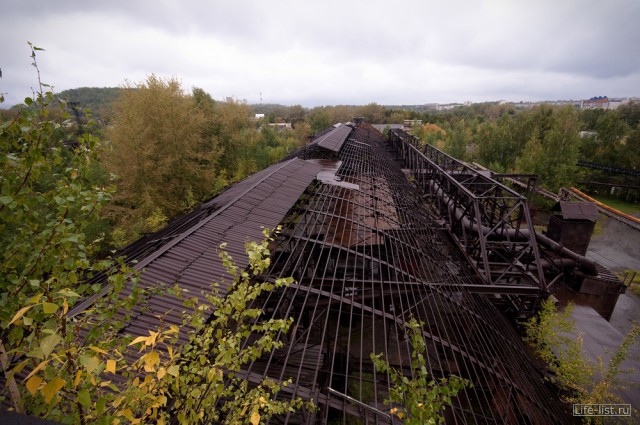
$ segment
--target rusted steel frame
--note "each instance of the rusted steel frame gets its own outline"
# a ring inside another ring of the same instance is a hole
[[[532,402],[536,404],[536,401],[531,399],[526,391],[521,388],[508,377],[469,353],[463,348],[440,337],[432,334],[423,330],[421,332],[424,337],[438,344],[451,350],[500,380],[513,387],[519,393]],[[352,305],[357,308],[387,319],[396,323],[399,327],[404,327],[404,320],[383,311],[332,293],[314,288],[308,287],[297,283],[291,285],[291,287],[333,299],[341,303]]]
[[[466,209],[463,209],[459,217],[449,211],[449,222],[453,226],[454,223],[460,223],[464,221],[466,215],[471,224],[476,223],[475,225],[479,227],[483,224],[482,216],[483,216],[479,203],[479,199],[468,190],[456,190],[453,188],[460,188],[459,184],[455,179],[447,178],[446,174],[437,173],[438,180],[445,185],[443,193],[447,194],[448,201],[452,201],[456,207],[456,210],[461,211],[457,208],[460,204],[457,200],[461,197],[471,204],[473,208],[473,214],[469,215],[465,213]],[[477,234],[478,241],[481,249],[480,252],[481,257],[479,259],[482,263],[484,267],[483,273],[489,284],[495,284],[494,279],[490,272],[489,264],[489,260],[487,256],[487,245],[486,240],[497,227],[493,229],[489,229],[489,234],[485,235],[484,231]],[[534,255],[534,260],[532,264],[536,264],[535,260],[539,255],[536,250],[537,246],[531,239],[527,239],[526,244],[530,246]],[[544,282],[544,278],[541,267],[538,271],[538,281]],[[516,208],[522,208],[522,203],[518,203]],[[434,169],[438,170],[434,163]],[[451,220],[454,216],[457,220]],[[469,246],[465,244],[467,251]],[[435,193],[431,190],[430,193]],[[524,212],[526,215],[526,208]]]

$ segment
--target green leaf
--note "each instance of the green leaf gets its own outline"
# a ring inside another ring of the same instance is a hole
[[[91,402],[90,394],[88,390],[86,389],[81,389],[78,393],[78,402],[82,405],[86,407],[90,407],[92,403]]]
[[[58,334],[55,333],[48,336],[41,340],[40,344],[40,348],[43,354],[45,359],[51,354],[54,349],[62,339]]]
[[[176,377],[179,375],[179,366],[177,365],[173,365],[166,369],[168,374],[173,376]]]
[[[79,361],[81,365],[83,365],[86,369],[88,373],[92,373],[100,364],[100,360],[97,357],[84,354],[79,357]]]
[[[57,292],[57,293],[64,296],[69,297],[80,297],[80,295],[75,292],[68,289],[63,289]]]
[[[46,314],[51,314],[55,313],[58,309],[59,307],[58,305],[54,303],[44,302],[43,305],[43,312]]]

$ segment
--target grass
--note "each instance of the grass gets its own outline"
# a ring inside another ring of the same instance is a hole
[[[602,203],[607,205],[612,208],[616,209],[627,214],[634,215],[640,214],[640,204],[628,202],[616,198],[612,198],[604,196],[591,196],[595,199]]]

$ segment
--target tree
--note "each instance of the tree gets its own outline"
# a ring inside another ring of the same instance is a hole
[[[326,129],[334,124],[331,119],[327,111],[323,108],[313,108],[307,115],[307,121],[311,128],[314,133]]]
[[[94,262],[89,260],[98,242],[87,239],[83,229],[97,219],[98,213],[110,197],[111,189],[91,185],[85,175],[96,158],[94,150],[98,140],[86,134],[69,144],[60,130],[63,124],[50,119],[49,109],[55,99],[50,87],[38,80],[39,91],[25,100],[16,117],[2,123],[0,127],[0,162],[2,166],[0,206],[0,247],[2,254],[0,265],[0,351],[3,372],[9,388],[8,395],[17,411],[24,411],[29,399],[39,390],[45,403],[49,404],[69,381],[59,376],[61,372],[71,372],[86,352],[74,346],[75,328],[65,315],[79,298],[93,295],[102,288],[83,283],[87,277],[105,270],[114,264],[108,260]],[[18,388],[14,375],[26,367],[33,371],[27,376],[26,388]],[[116,288],[122,283],[124,274],[117,271],[109,275],[108,279]],[[37,70],[36,52],[43,50],[30,44],[33,63]],[[65,359],[63,371],[52,359],[54,351],[59,359]],[[43,406],[34,413],[43,413],[47,406]],[[71,391],[78,397],[78,385]]]
[[[280,345],[274,336],[290,327],[290,319],[263,320],[260,311],[249,306],[264,291],[290,283],[291,279],[283,279],[273,283],[259,283],[253,278],[269,266],[269,239],[246,245],[250,268],[240,271],[223,250],[220,256],[234,279],[228,297],[220,297],[214,289],[206,295],[210,305],[204,306],[191,299],[184,300],[192,313],[184,315],[184,327],[167,326],[149,330],[149,335],[134,338],[119,334],[128,317],[115,321],[115,311],[128,311],[132,305],[142,303],[149,292],[137,286],[137,274],[117,260],[89,260],[97,242],[86,238],[83,227],[97,218],[100,209],[109,199],[110,191],[89,184],[84,175],[95,156],[96,137],[84,136],[69,145],[61,138],[60,123],[49,119],[48,108],[54,97],[48,86],[39,82],[39,91],[20,108],[18,115],[0,124],[0,230],[0,366],[7,386],[0,390],[0,401],[9,400],[16,411],[43,417],[63,423],[167,423],[169,419],[176,418],[192,423],[201,423],[214,417],[226,423],[249,422],[255,425],[275,414],[291,411],[303,404],[298,398],[285,403],[274,399],[276,392],[288,382],[265,381],[254,387],[233,374],[245,363]],[[79,300],[96,296],[92,307],[71,317],[70,313]],[[177,346],[177,335],[191,329],[188,348]],[[89,284],[86,279],[104,272],[103,284]],[[125,354],[134,348],[140,349],[132,362]],[[185,294],[178,288],[159,288],[177,294]],[[249,332],[256,337],[255,342],[246,343]],[[34,65],[38,48],[31,46]],[[209,404],[221,400],[218,410]]]
[[[615,166],[619,164],[621,160],[620,152],[623,139],[629,128],[628,126],[616,111],[608,111],[600,116],[596,122],[595,131],[597,133],[598,145],[598,162]]]
[[[356,116],[364,117],[365,121],[371,124],[380,123],[385,123],[385,108],[382,106],[374,102],[363,106],[358,107],[355,112],[356,112]],[[350,120],[354,117],[350,117],[349,120]]]
[[[570,106],[557,109],[551,109],[541,108],[533,113],[531,117],[535,125],[519,157],[515,163],[515,171],[523,173],[534,173],[539,175],[544,186],[551,190],[557,190],[561,187],[570,186],[575,184],[580,172],[576,164],[580,154],[580,141],[579,134],[580,122],[574,109]]]
[[[193,207],[195,203],[212,195],[219,187],[215,184],[218,173],[217,163],[221,153],[218,140],[208,131],[204,104],[210,100],[203,96],[187,96],[182,90],[178,81],[174,79],[163,79],[151,74],[144,83],[126,85],[116,106],[113,124],[107,131],[108,143],[102,156],[108,170],[118,176],[118,192],[114,199],[115,205],[110,208],[111,216],[118,225],[128,236],[124,240],[131,240],[141,233],[154,231],[167,220]]]

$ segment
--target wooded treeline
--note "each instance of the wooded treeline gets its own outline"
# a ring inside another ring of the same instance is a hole
[[[422,119],[426,123],[413,130],[414,134],[424,140],[437,146],[459,159],[477,162],[497,172],[530,173],[539,175],[539,185],[553,191],[565,186],[576,186],[587,174],[591,179],[616,181],[616,175],[607,172],[590,170],[577,165],[579,160],[621,168],[640,171],[640,103],[629,102],[613,110],[597,109],[579,110],[570,105],[560,107],[543,104],[524,110],[517,110],[511,105],[480,104],[439,112],[428,112],[421,115],[409,114],[412,118]],[[616,193],[630,201],[640,201],[639,192],[620,192]]]
[[[102,245],[104,251],[120,247],[163,226],[172,218],[184,213],[230,184],[266,167],[307,142],[313,134],[338,122],[347,122],[362,116],[366,122],[397,124],[407,119],[420,119],[424,123],[411,129],[423,142],[433,144],[459,159],[478,162],[498,172],[531,173],[540,175],[539,185],[554,191],[560,187],[576,185],[587,172],[592,176],[606,174],[576,166],[579,160],[640,170],[640,103],[628,103],[615,110],[578,110],[571,106],[557,107],[542,104],[531,109],[519,110],[512,105],[476,104],[443,111],[418,111],[387,108],[374,103],[362,106],[344,105],[307,108],[297,105],[254,105],[233,101],[215,101],[211,95],[198,87],[186,92],[176,79],[164,79],[151,74],[144,82],[127,84],[120,88],[84,88],[64,91],[57,96],[67,102],[68,117],[63,117],[60,109],[51,108],[50,116],[63,124],[58,130],[62,139],[71,140],[85,132],[101,140],[97,148],[98,156],[86,177],[93,184],[105,187],[115,183],[115,195],[102,211],[100,218],[86,229],[90,238],[104,234]],[[2,112],[3,121],[9,121],[20,109],[16,107]],[[268,124],[291,123],[293,128],[282,130]],[[633,195],[625,194],[629,200],[637,200]],[[265,117],[256,121],[257,113]]]

